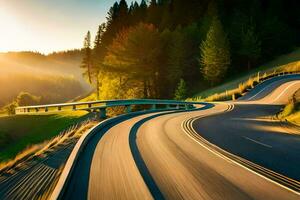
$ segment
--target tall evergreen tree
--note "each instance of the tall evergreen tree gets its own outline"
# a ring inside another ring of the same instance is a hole
[[[147,13],[147,16],[146,21],[149,23],[153,24],[157,27],[159,26],[161,19],[162,16],[161,13],[162,10],[161,9],[162,6],[159,5],[156,0],[151,0]]]
[[[186,50],[184,47],[184,37],[181,31],[181,27],[177,27],[177,29],[173,31],[170,40],[171,41],[169,47],[167,60],[168,58],[168,71],[167,78],[170,84],[171,90],[174,90],[176,86],[183,74],[184,56]]]
[[[98,100],[100,96],[99,92],[101,81],[100,79],[101,73],[99,72],[103,71],[103,67],[102,63],[104,59],[106,49],[105,48],[102,43],[102,37],[104,33],[106,28],[106,24],[104,23],[100,25],[99,25],[97,33],[95,37],[93,53],[93,77],[95,81],[97,94],[97,98]]]
[[[257,61],[261,54],[261,43],[258,37],[255,32],[253,25],[248,27],[243,30],[241,40],[239,54],[247,60],[247,66],[248,70],[250,70],[253,63]]]
[[[175,92],[174,99],[177,100],[185,100],[187,97],[187,87],[185,81],[182,79],[181,78],[178,84],[177,88]]]
[[[84,54],[83,59],[81,65],[81,69],[82,67],[84,71],[83,74],[87,79],[90,84],[92,84],[92,57],[91,40],[91,36],[90,31],[88,31],[85,37],[84,42],[84,48],[83,46]]]
[[[200,50],[201,48],[201,56],[200,63],[202,66],[202,72],[205,79],[209,81],[213,85],[219,82],[224,78],[228,68],[231,62],[230,57],[229,43],[226,35],[222,27],[220,20],[216,17],[214,17],[205,41],[201,45]]]
[[[113,6],[110,9],[108,13],[107,21],[106,30],[102,37],[102,39],[104,46],[108,47],[111,43],[118,32],[123,29],[128,27],[130,24],[130,20],[129,9],[126,0],[120,0],[120,2],[119,3],[115,2]]]

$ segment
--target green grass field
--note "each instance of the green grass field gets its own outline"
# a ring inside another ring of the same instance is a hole
[[[236,88],[237,88],[239,84],[247,80],[251,76],[257,74],[258,72],[262,72],[262,73],[267,70],[269,70],[276,67],[300,60],[300,48],[297,48],[296,50],[288,54],[284,55],[281,56],[265,64],[264,64],[257,68],[239,75],[238,77],[234,77],[229,80],[227,80],[223,83],[217,86],[200,92],[195,94],[193,97],[200,97],[204,98],[216,93],[219,93]]]
[[[19,152],[23,150],[27,147],[31,145],[40,143],[44,141],[48,140],[57,135],[62,131],[74,124],[82,120],[86,119],[86,112],[63,112],[58,114],[30,115],[3,116],[0,117],[0,162],[6,161],[15,157]]]

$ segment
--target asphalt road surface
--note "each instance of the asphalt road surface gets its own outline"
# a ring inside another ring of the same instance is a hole
[[[146,114],[134,116],[107,127],[94,137],[80,155],[79,160],[75,166],[68,184],[60,197],[65,199],[197,199],[299,199],[300,197],[296,190],[300,180],[300,137],[296,134],[289,134],[299,131],[271,118],[283,107],[279,104],[285,103],[288,99],[300,86],[300,76],[287,76],[269,80],[259,85],[237,102],[228,102],[190,112],[176,112],[172,111]]]

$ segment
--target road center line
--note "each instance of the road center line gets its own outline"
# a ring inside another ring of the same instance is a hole
[[[299,84],[299,81],[298,81],[296,82],[295,82],[291,84],[287,87],[278,95],[276,99],[273,100],[273,103],[279,99],[289,88],[297,84]]]
[[[277,81],[276,81],[268,85],[263,88],[253,96],[249,98],[248,97],[248,101],[253,99],[254,98],[267,89],[279,81],[281,81],[279,80]]]
[[[253,142],[261,145],[269,148],[272,148],[272,146],[265,144],[250,138],[245,136],[243,136],[244,138]]]

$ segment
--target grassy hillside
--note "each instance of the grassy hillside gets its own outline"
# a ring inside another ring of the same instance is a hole
[[[31,145],[40,143],[53,137],[57,135],[62,131],[74,124],[86,118],[86,112],[64,112],[59,114],[37,115],[4,116],[0,117],[0,162],[6,161],[6,160],[14,158],[19,152],[23,150],[27,147]]]
[[[284,108],[282,112],[278,114],[278,118],[282,120],[286,120],[294,124],[299,125],[300,125],[300,89],[294,93],[292,98],[291,98],[289,102]]]
[[[237,77],[234,77],[230,79],[226,80],[221,84],[217,86],[200,92],[195,94],[193,97],[198,97],[205,98],[216,93],[224,92],[224,91],[233,89],[238,87],[239,84],[248,80],[249,77],[254,75],[258,72],[264,73],[262,72],[272,69],[274,69],[280,66],[285,65],[292,62],[299,61],[300,61],[300,48],[297,48],[296,50],[288,54],[284,55],[281,56],[261,66],[246,73],[244,73]]]

